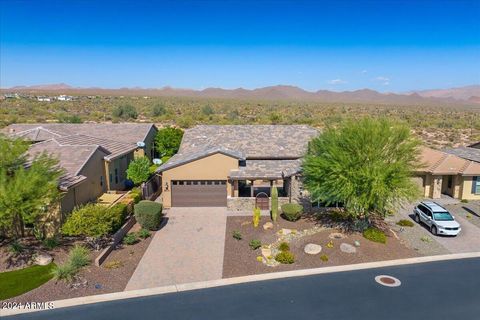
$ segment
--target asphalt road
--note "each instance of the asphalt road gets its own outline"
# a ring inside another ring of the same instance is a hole
[[[8,317],[4,319],[46,319],[50,320],[125,319],[233,319],[314,319],[318,320],[333,319],[410,319],[480,319],[480,258],[475,258],[355,271],[258,282],[139,298],[67,308]],[[401,280],[402,286],[394,288],[381,286],[374,281],[374,277],[380,274],[391,275]]]

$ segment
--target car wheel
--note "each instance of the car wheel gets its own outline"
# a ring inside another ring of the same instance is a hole
[[[414,220],[418,223],[422,222],[420,220],[420,216],[417,214],[416,214],[414,219],[416,219]]]
[[[436,236],[437,234],[437,228],[434,226],[432,226],[431,229],[431,233]]]

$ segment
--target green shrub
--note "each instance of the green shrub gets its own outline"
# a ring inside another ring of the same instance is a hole
[[[160,225],[162,217],[162,210],[163,208],[161,204],[159,203],[147,200],[143,200],[136,204],[135,203],[134,209],[135,217],[137,221],[144,229],[151,230],[156,230]]]
[[[140,190],[138,188],[134,188],[133,190],[132,188],[130,195],[134,203],[135,204],[139,203],[142,199],[142,195]]]
[[[369,219],[359,219],[354,222],[353,227],[354,231],[360,232],[364,232],[366,229],[370,227],[370,222],[367,220]]]
[[[386,242],[386,236],[384,232],[376,228],[372,227],[370,227],[363,232],[363,236],[367,239],[372,241],[385,244]]]
[[[294,203],[288,203],[283,205],[282,204],[281,208],[283,215],[284,218],[289,221],[295,221],[299,219],[300,218],[303,211],[303,207],[301,205]]]
[[[24,247],[23,246],[18,240],[14,240],[9,246],[9,251],[15,255],[22,253],[24,251]]]
[[[89,250],[82,246],[76,245],[70,250],[68,258],[69,263],[74,267],[74,268],[79,269],[82,267],[86,266],[90,263]]]
[[[414,223],[412,221],[404,219],[400,220],[396,223],[396,224],[400,226],[407,227],[413,227],[414,225]]]
[[[122,203],[117,203],[111,207],[107,210],[109,218],[112,222],[112,231],[116,231],[121,228],[128,214],[128,207],[126,204]]]
[[[295,259],[294,260],[294,255],[289,251],[282,251],[275,256],[275,260],[280,263],[283,264],[293,264]]]
[[[81,268],[90,264],[89,251],[88,249],[82,246],[76,245],[70,251],[67,260],[64,264],[56,266],[52,271],[52,276],[57,280],[71,281]]]
[[[49,238],[47,238],[42,241],[43,246],[49,250],[51,250],[58,246],[59,244],[59,242],[57,238],[53,237]]]
[[[255,250],[261,247],[261,241],[256,239],[254,239],[250,241],[249,245],[252,250]]]
[[[120,228],[124,221],[127,210],[127,206],[124,204],[117,204],[110,208],[97,204],[88,204],[75,210],[67,219],[62,228],[62,234],[70,236],[75,236],[84,235],[92,237],[100,237],[111,233]]]
[[[140,238],[145,239],[149,238],[151,234],[150,233],[149,231],[145,229],[141,229],[137,234]]]
[[[123,243],[127,245],[132,245],[138,242],[137,234],[135,233],[128,233],[123,239]]]
[[[78,271],[77,269],[73,267],[70,263],[69,264],[68,262],[61,265],[57,265],[52,271],[52,275],[54,279],[58,281],[58,280],[71,281],[73,277]]]
[[[243,238],[241,233],[239,231],[235,230],[232,235],[234,239],[238,240],[242,240],[242,238]]]
[[[463,203],[467,203],[470,202],[466,199],[462,199],[461,202]]]
[[[320,257],[320,260],[324,262],[328,262],[329,259],[327,255],[326,254],[322,254]]]
[[[288,243],[286,242],[281,242],[279,245],[278,249],[281,251],[289,251],[290,249],[290,247]]]

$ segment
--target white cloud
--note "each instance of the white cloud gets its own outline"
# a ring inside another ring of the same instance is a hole
[[[379,76],[375,78],[372,80],[380,82],[384,85],[389,85],[390,83],[390,78],[383,76]]]
[[[362,74],[366,74],[367,72],[367,70],[362,70],[361,72]]]
[[[340,79],[332,79],[334,80],[329,80],[328,83],[334,85],[346,84],[347,82],[347,81]]]

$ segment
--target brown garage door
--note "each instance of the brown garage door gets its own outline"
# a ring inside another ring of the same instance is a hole
[[[210,206],[215,207],[227,205],[227,195],[226,180],[183,180],[181,181],[172,181],[172,207],[206,207]]]

